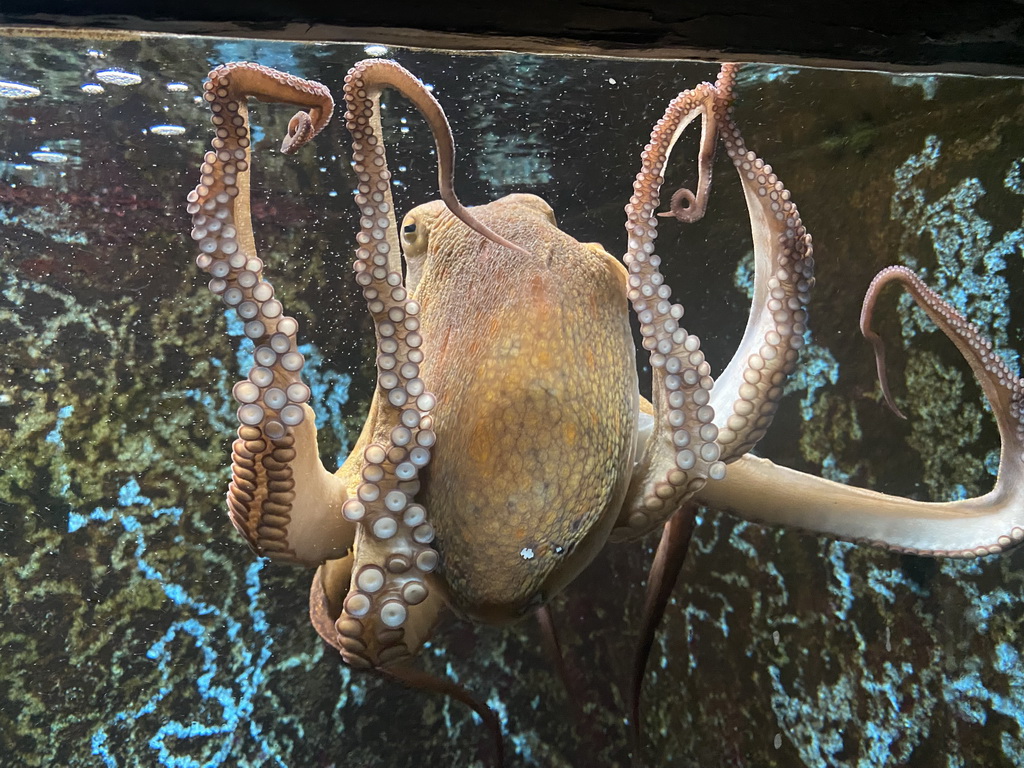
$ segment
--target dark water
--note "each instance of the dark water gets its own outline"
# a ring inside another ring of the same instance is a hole
[[[230,387],[249,364],[247,351],[197,271],[184,202],[212,133],[198,95],[207,70],[224,61],[249,59],[338,87],[364,47],[158,37],[124,40],[1,37],[0,80],[37,88],[38,94],[0,85],[0,660],[0,765],[325,766],[481,765],[488,752],[482,729],[463,707],[349,671],[317,638],[305,617],[309,573],[257,563],[227,523],[223,500],[234,424]],[[1024,82],[749,66],[742,72],[736,114],[751,145],[789,186],[815,239],[818,281],[811,308],[813,338],[773,428],[758,450],[779,463],[860,485],[932,500],[974,495],[992,486],[999,440],[979,390],[953,347],[904,300],[888,297],[881,326],[904,341],[891,344],[891,376],[910,420],[900,423],[879,405],[870,351],[855,329],[861,296],[877,269],[892,262],[912,265],[983,328],[1015,366],[1024,331],[1022,248],[1024,241]],[[704,512],[651,660],[645,693],[647,765],[908,767],[1024,766],[1024,673],[1019,658],[1024,551],[968,562],[902,556]],[[716,74],[707,64],[387,51],[431,85],[452,121],[460,157],[457,190],[470,205],[517,190],[539,193],[554,207],[563,230],[622,253],[624,213],[641,146],[672,95]],[[421,657],[423,667],[461,680],[500,713],[515,766],[621,765],[627,763],[626,681],[654,539],[610,548],[552,605],[571,670],[585,693],[582,718],[575,714],[530,622],[503,630],[446,622]],[[254,207],[259,248],[284,305],[300,320],[325,463],[333,469],[361,424],[373,379],[370,326],[348,270],[356,225],[344,127],[338,121],[295,159],[275,151],[293,109],[256,105]],[[749,227],[738,186],[721,160],[711,210],[699,225],[660,227],[667,277],[717,371],[738,343],[746,316]],[[388,97],[384,118],[399,209],[437,197],[429,134],[407,104]],[[667,186],[693,183],[693,138],[677,150]]]

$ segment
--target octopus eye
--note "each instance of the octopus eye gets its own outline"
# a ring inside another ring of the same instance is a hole
[[[406,215],[402,221],[400,232],[400,237],[405,259],[415,258],[425,255],[428,248],[428,239],[430,231],[429,219],[425,220],[416,214]]]

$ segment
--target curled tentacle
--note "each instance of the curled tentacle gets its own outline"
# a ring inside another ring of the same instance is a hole
[[[714,130],[709,130],[706,120],[703,125],[702,144],[702,149],[698,156],[698,185],[696,193],[684,187],[677,189],[670,201],[670,211],[657,213],[659,217],[673,217],[683,223],[694,223],[700,220],[706,213],[713,171],[713,165],[715,154],[712,146],[715,136]]]
[[[664,169],[677,139],[688,124],[700,116],[702,123],[698,189],[688,215],[698,219],[707,201],[717,130],[716,89],[706,82],[677,96],[670,104],[663,118],[657,123],[641,156],[643,168],[637,175],[627,212],[628,249],[624,259],[629,272],[627,295],[639,319],[644,348],[649,350],[653,376],[654,427],[645,447],[640,453],[627,503],[613,536],[639,535],[657,526],[711,478],[721,478],[725,468],[720,459],[710,395],[713,381],[698,338],[678,325],[684,308],[670,303],[671,293],[659,269],[661,258],[655,254],[656,216]]]
[[[883,399],[896,416],[905,420],[905,416],[896,405],[889,388],[885,359],[885,348],[884,341],[871,327],[871,321],[878,296],[885,285],[893,278],[892,271],[906,269],[901,267],[890,267],[882,271],[874,278],[865,295],[860,318],[860,328],[863,335],[870,343],[875,357],[877,375]],[[903,278],[910,291],[914,282]],[[916,282],[921,282],[915,277]]]
[[[639,316],[645,348],[651,350],[655,430],[639,460],[660,462],[664,478],[644,493],[643,509],[634,505],[627,519],[630,534],[642,533],[655,526],[691,494],[700,490],[709,479],[720,479],[725,473],[724,464],[738,459],[766,433],[782,396],[786,377],[794,370],[806,327],[806,307],[814,280],[811,239],[787,190],[769,166],[747,148],[731,116],[733,87],[737,65],[725,64],[714,87],[706,84],[677,98],[652,134],[652,141],[643,154],[645,168],[637,178],[634,197],[629,207],[630,251],[625,258],[630,270],[630,297]],[[750,216],[755,258],[755,292],[745,333],[734,356],[717,381],[713,381],[697,340],[677,325],[683,308],[669,305],[670,293],[656,270],[661,260],[653,254],[656,219],[641,220],[656,204],[663,169],[679,131],[699,113],[704,119],[697,194],[683,188],[674,195],[671,214],[683,221],[697,221],[706,210],[715,137],[720,136],[739,174]],[[672,490],[678,483],[688,486],[684,493]],[[682,120],[678,116],[680,107],[690,111]],[[667,417],[669,430],[658,426]]]
[[[870,285],[864,299],[860,323],[862,332],[871,342],[875,352],[880,382],[888,405],[898,415],[905,418],[896,407],[889,392],[885,377],[884,358],[879,353],[882,348],[882,341],[870,328],[874,307],[879,294],[890,282],[900,282],[918,305],[954,343],[972,369],[996,415],[997,424],[1004,446],[1021,437],[1020,401],[1023,395],[1021,381],[992,349],[992,344],[979,329],[933,291],[910,269],[900,266],[890,266],[878,273]],[[1015,456],[1003,456],[1010,461]]]
[[[734,356],[715,382],[711,400],[716,416],[723,461],[731,462],[751,449],[763,436],[770,425],[782,396],[786,379],[795,368],[807,325],[807,305],[814,282],[811,238],[788,191],[769,165],[747,148],[732,118],[732,92],[736,70],[735,65],[725,65],[717,83],[718,99],[715,104],[720,136],[740,178],[750,216],[755,261],[754,294],[745,332]]]
[[[879,291],[890,282],[898,281],[963,354],[979,382],[994,413],[1001,438],[1000,467],[994,489],[983,496],[950,502],[922,502],[846,486],[775,465],[769,461],[747,456],[731,465],[726,481],[706,487],[698,500],[761,522],[785,524],[845,539],[906,552],[933,556],[974,557],[1002,552],[1024,541],[1024,384],[996,354],[982,332],[930,289],[913,272],[903,267],[889,267],[874,278],[865,300],[862,327],[869,327],[874,303]]]
[[[245,99],[250,96],[266,101],[290,103],[308,109],[293,116],[283,149],[293,153],[325,127],[333,110],[333,99],[325,86],[251,63],[231,63],[213,70],[203,88],[216,131],[213,147],[204,158],[199,185],[188,195],[188,210],[193,218],[192,238],[200,244],[197,265],[212,276],[208,287],[243,319],[245,335],[256,344],[255,363],[247,378],[234,386],[233,395],[240,404],[238,437],[233,446],[232,480],[228,494],[229,518],[257,553],[278,559],[314,564],[350,546],[354,530],[337,515],[345,490],[320,464],[308,400],[310,393],[300,376],[304,361],[296,346],[297,320],[285,315],[270,283],[263,279],[263,263],[256,255],[249,203],[250,136]]]

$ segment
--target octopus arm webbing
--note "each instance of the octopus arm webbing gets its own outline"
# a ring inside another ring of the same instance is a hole
[[[1024,385],[992,351],[992,345],[979,330],[930,289],[909,269],[891,266],[875,277],[865,299],[861,328],[870,334],[870,319],[877,294],[888,282],[899,281],[946,335],[956,344],[975,374],[994,412],[1001,439],[1000,467],[994,489],[983,496],[950,502],[923,502],[843,485],[776,465],[764,459],[746,456],[731,464],[726,480],[703,488],[697,500],[760,522],[790,525],[844,539],[907,552],[935,556],[972,557],[998,553],[1024,542]],[[877,355],[879,344],[873,342]]]
[[[744,335],[732,359],[715,382],[711,394],[711,406],[714,410],[722,461],[729,463],[750,450],[764,435],[771,423],[783,394],[786,379],[795,368],[806,328],[809,294],[814,282],[811,238],[788,191],[769,165],[747,148],[731,116],[735,68],[724,66],[716,86],[719,96],[716,106],[720,136],[740,178],[750,218],[755,262],[754,294]]]
[[[310,393],[300,376],[304,361],[296,346],[297,321],[285,315],[270,283],[263,279],[263,263],[256,254],[249,204],[250,134],[245,99],[251,95],[265,101],[290,103],[307,109],[293,116],[282,149],[293,153],[323,129],[333,112],[333,99],[325,86],[252,63],[238,62],[213,69],[204,85],[204,97],[211,109],[216,135],[203,161],[200,184],[188,195],[188,210],[192,217],[192,236],[199,244],[198,266],[212,276],[208,287],[244,320],[244,333],[256,344],[253,367],[247,378],[234,386],[240,424],[232,455],[232,477],[227,496],[230,519],[257,554],[280,560],[312,565],[345,552],[353,540],[354,529],[339,513],[346,494],[342,483],[320,464],[312,409],[306,403]]]

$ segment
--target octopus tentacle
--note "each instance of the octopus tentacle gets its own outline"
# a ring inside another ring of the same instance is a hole
[[[934,293],[927,289],[916,275],[903,267],[893,266],[883,270],[875,276],[865,295],[860,320],[860,328],[862,333],[872,346],[876,361],[876,370],[883,399],[892,412],[903,420],[907,418],[897,406],[889,388],[885,360],[885,348],[883,340],[871,327],[871,321],[876,303],[881,290],[890,280],[899,279],[906,285],[908,290],[914,294],[919,306],[927,306],[926,294],[934,297]],[[987,396],[993,396],[986,392]]]
[[[725,65],[717,83],[718,99],[715,104],[720,136],[740,178],[750,217],[755,261],[754,295],[745,332],[734,356],[715,382],[711,395],[723,461],[729,463],[750,450],[764,435],[770,425],[782,396],[786,379],[795,368],[806,330],[809,293],[814,284],[812,242],[788,191],[769,165],[748,149],[732,117],[732,96],[736,67]]]
[[[658,525],[710,479],[723,477],[725,466],[720,460],[710,395],[713,382],[697,336],[688,333],[678,323],[683,314],[683,306],[670,303],[671,293],[659,269],[661,258],[655,254],[654,244],[657,234],[657,210],[664,169],[674,145],[685,127],[700,116],[702,123],[702,139],[698,164],[700,176],[693,208],[687,209],[689,217],[698,218],[706,202],[717,131],[716,90],[711,84],[704,83],[675,97],[653,130],[650,141],[641,154],[642,167],[634,183],[634,192],[627,207],[628,250],[623,259],[629,271],[627,295],[638,317],[644,348],[649,350],[653,376],[654,428],[639,456],[627,500],[612,538],[616,539],[642,534]]]
[[[344,655],[352,653],[351,648],[361,648],[364,655],[373,653],[375,649],[368,647],[366,634],[360,624],[341,620],[344,602],[351,582],[356,556],[351,554],[344,558],[329,561],[320,566],[312,582],[309,597],[310,618],[315,629],[322,639]],[[445,695],[464,703],[480,716],[490,733],[499,765],[503,764],[503,746],[500,724],[492,710],[457,683],[417,670],[405,664],[389,665],[389,662],[407,658],[400,645],[396,644],[380,651],[383,659],[377,670],[386,676],[409,687]],[[419,647],[429,639],[436,627],[444,604],[437,590],[428,595],[426,600],[410,609],[410,615],[401,630],[401,642],[408,647]],[[394,630],[384,630],[394,635]],[[375,638],[380,645],[380,638]]]
[[[488,733],[492,746],[494,759],[492,765],[498,768],[505,766],[505,751],[500,720],[495,712],[485,703],[470,693],[461,685],[447,678],[435,676],[410,666],[396,666],[379,670],[384,676],[413,689],[437,693],[441,694],[460,702],[469,708],[479,717]]]
[[[294,104],[307,109],[292,118],[282,149],[293,153],[323,129],[333,112],[333,99],[325,86],[251,63],[238,62],[213,69],[204,85],[204,98],[210,106],[216,135],[202,165],[200,183],[188,196],[188,210],[192,217],[192,238],[200,244],[197,265],[212,276],[208,287],[245,321],[244,332],[256,344],[255,363],[247,378],[234,386],[233,395],[240,404],[238,438],[233,444],[232,479],[227,496],[230,520],[258,555],[313,565],[345,551],[352,541],[355,530],[337,514],[345,497],[344,486],[320,464],[312,411],[306,403],[311,393],[300,377],[304,361],[296,346],[297,320],[285,315],[270,283],[263,279],[263,263],[256,254],[249,202],[250,136],[245,98]]]
[[[454,142],[441,107],[420,81],[393,61],[371,60],[358,63],[345,77],[346,123],[351,134],[358,188],[355,198],[361,214],[361,228],[357,236],[355,271],[376,328],[378,385],[368,424],[378,425],[363,448],[360,483],[353,498],[342,507],[345,518],[358,525],[351,586],[336,624],[345,660],[359,667],[378,667],[405,659],[418,648],[419,633],[405,633],[411,609],[425,602],[431,594],[425,578],[437,567],[438,555],[431,545],[435,534],[423,506],[412,501],[419,488],[419,472],[430,461],[430,449],[436,440],[430,412],[436,401],[419,376],[422,357],[418,302],[410,299],[397,266],[398,243],[389,172],[380,129],[379,98],[384,87],[395,88],[412,101],[429,123],[436,140],[441,194],[452,213],[477,232],[504,247],[521,250],[480,223],[460,204],[453,190]]]
[[[1024,397],[1024,384],[992,349],[992,344],[977,327],[931,289],[910,269],[900,266],[890,266],[877,274],[866,292],[860,322],[862,332],[872,343],[884,396],[890,408],[901,415],[888,391],[885,374],[882,340],[871,329],[871,322],[877,298],[883,288],[892,282],[898,282],[907,290],[918,305],[956,346],[972,370],[993,410],[1001,438],[1001,466],[1011,466],[1024,460],[1024,455],[1015,450],[1015,444],[1024,441],[1024,423],[1022,413],[1022,401]]]
[[[698,167],[698,181],[696,193],[687,188],[678,188],[670,200],[670,211],[655,214],[659,217],[673,217],[684,223],[694,223],[700,220],[706,212],[713,174],[716,134],[713,121],[702,119],[702,133],[697,161]],[[666,153],[666,162],[680,133],[676,132],[672,138]]]
[[[345,600],[349,592],[356,558],[355,553],[343,558],[324,562],[317,571],[311,585],[309,600],[311,622],[321,638],[343,654],[347,645],[367,645],[360,626],[340,622]],[[418,648],[431,637],[440,618],[444,603],[438,590],[432,590],[423,601],[410,607],[409,616],[402,628],[402,639],[407,647]],[[391,654],[406,655],[397,651],[390,651]]]
[[[869,330],[872,310],[879,291],[890,282],[900,282],[943,332],[956,344],[975,374],[995,414],[1001,439],[1000,467],[994,489],[983,496],[950,502],[922,502],[846,486],[775,465],[770,461],[746,456],[731,465],[725,481],[706,487],[698,497],[700,501],[758,521],[790,525],[836,537],[900,551],[933,556],[974,557],[1002,552],[1024,541],[1024,380],[1019,379],[995,353],[982,332],[930,289],[913,272],[903,267],[889,267],[876,276],[866,296],[861,327]]]
[[[395,62],[387,60],[373,59],[359,62],[351,69],[346,78],[345,96],[348,108],[347,119],[358,119],[377,140],[372,144],[353,135],[353,148],[357,175],[362,183],[372,172],[383,170],[383,179],[390,180],[380,125],[379,99],[384,88],[392,87],[411,101],[427,122],[434,137],[438,163],[438,181],[441,198],[456,217],[470,228],[498,245],[529,255],[524,249],[494,232],[474,217],[459,201],[454,190],[455,147],[451,130],[440,104],[419,79]],[[392,264],[397,266],[399,255],[397,228],[389,185],[386,190],[373,190],[374,202],[387,204],[383,212],[388,220],[386,236],[393,259]],[[357,202],[362,210],[365,206],[357,194]],[[384,196],[379,202],[376,198],[378,193]],[[364,165],[367,159],[374,168]]]
[[[653,646],[655,634],[660,624],[685,559],[696,522],[697,505],[689,501],[673,514],[666,523],[649,573],[639,635],[633,659],[630,693],[630,723],[634,766],[642,766],[642,741],[641,696],[646,669]]]
[[[436,402],[418,374],[422,358],[418,303],[408,297],[400,271],[391,268],[399,252],[390,181],[379,124],[380,73],[398,68],[389,62],[363,62],[352,69],[345,78],[346,120],[351,135],[358,187],[355,199],[362,215],[354,266],[356,283],[360,285],[376,330],[378,382],[369,424],[381,425],[362,448],[359,485],[355,497],[344,504],[343,515],[358,527],[351,583],[336,624],[343,658],[355,667],[375,667],[409,656],[410,649],[403,640],[410,607],[424,602],[429,594],[424,577],[437,566],[437,554],[429,545],[434,535],[423,507],[412,502],[419,488],[418,471],[428,463],[435,438],[430,411]]]

